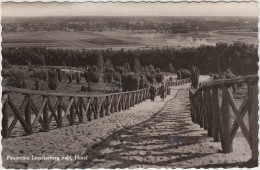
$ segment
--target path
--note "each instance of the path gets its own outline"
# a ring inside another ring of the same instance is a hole
[[[220,151],[220,143],[214,143],[211,139],[206,136],[206,132],[197,125],[192,124],[190,116],[188,92],[187,85],[183,87],[179,87],[176,95],[172,99],[165,103],[165,106],[148,120],[136,125],[122,129],[105,139],[101,142],[96,144],[86,151],[85,155],[87,155],[88,159],[87,161],[80,161],[72,167],[87,168],[154,168],[185,168],[214,166],[218,167],[222,166],[226,167],[239,165],[241,166],[245,166],[243,161],[247,161],[250,157],[250,151],[246,150],[236,150],[239,148],[234,148],[234,153],[228,154],[222,154]],[[180,141],[179,145],[173,141]]]
[[[172,95],[167,96],[165,103],[161,102],[158,96],[153,104],[149,99],[137,105],[129,110],[112,114],[103,118],[77,125],[52,130],[47,133],[36,133],[29,136],[25,136],[3,140],[2,143],[3,150],[2,154],[3,166],[6,168],[86,168],[136,168],[140,167],[147,168],[170,168],[205,167],[213,165],[217,167],[221,165],[231,166],[235,163],[246,161],[250,158],[250,151],[243,137],[237,139],[238,144],[234,145],[234,153],[226,154],[218,153],[221,148],[220,143],[213,142],[212,139],[206,136],[206,132],[197,125],[191,122],[189,106],[188,89],[188,85],[172,88]],[[67,161],[6,161],[7,155],[16,156],[63,156],[67,155],[72,156],[76,155],[87,156],[88,160],[82,161],[77,160]],[[174,141],[180,141],[177,149]]]

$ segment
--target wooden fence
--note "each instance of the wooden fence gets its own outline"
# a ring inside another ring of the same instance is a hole
[[[149,98],[149,89],[145,89],[133,91],[125,92],[94,95],[82,95],[59,93],[51,93],[8,87],[3,87],[2,98],[2,113],[3,117],[2,122],[2,137],[6,139],[11,135],[18,121],[19,121],[26,134],[31,134],[36,131],[36,125],[40,126],[42,131],[46,132],[50,130],[50,123],[53,122],[59,128],[65,126],[64,122],[66,118],[70,126],[74,125],[76,123],[80,123],[84,122],[84,116],[86,115],[88,121],[106,116],[112,113],[127,109]],[[176,81],[167,83],[168,85],[175,86],[182,85],[191,81],[187,80],[178,80]],[[15,98],[15,94],[23,94],[23,101],[19,103]],[[13,112],[14,118],[10,123],[10,116]],[[40,107],[35,104],[36,102],[40,103]],[[34,99],[38,97],[38,102]]]
[[[222,80],[218,80],[204,84],[198,89],[190,89],[191,116],[193,122],[198,124],[202,127],[208,132],[208,136],[213,137],[215,142],[221,142],[222,149],[224,153],[229,153],[233,151],[233,139],[236,134],[239,127],[240,127],[242,132],[250,147],[252,152],[252,160],[257,162],[258,158],[258,91],[258,76],[254,75],[237,78]],[[247,85],[247,91],[242,103],[238,109],[235,102],[231,91],[231,87],[239,83],[243,83]],[[248,119],[249,129],[243,120],[243,118],[247,111],[248,113]],[[231,114],[235,114],[235,119],[232,124],[231,118]],[[222,103],[220,107],[220,99]],[[222,94],[221,98],[219,94]]]

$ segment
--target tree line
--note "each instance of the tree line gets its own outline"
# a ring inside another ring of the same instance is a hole
[[[229,69],[235,74],[245,75],[252,74],[257,74],[258,68],[258,55],[256,45],[237,42],[232,43],[234,44],[218,43],[214,46],[202,45],[198,47],[193,47],[178,49],[171,47],[144,49],[119,50],[109,49],[103,49],[79,50],[57,49],[51,49],[38,47],[20,48],[3,48],[2,51],[3,60],[8,63],[15,65],[36,65],[59,66],[86,67],[84,66],[89,65],[91,66],[100,64],[100,60],[108,61],[115,66],[121,66],[128,62],[131,68],[133,68],[136,60],[140,62],[141,66],[147,66],[152,65],[157,68],[159,68],[163,71],[176,71],[181,68],[191,69],[192,65],[197,66],[201,73],[204,74],[215,73],[220,74],[228,69]]]

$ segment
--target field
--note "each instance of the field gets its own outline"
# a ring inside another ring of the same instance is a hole
[[[207,45],[214,45],[219,42],[230,43],[237,41],[258,45],[257,32],[231,32],[225,31],[195,32],[174,34],[158,33],[151,31],[138,31],[116,30],[111,31],[95,32],[91,31],[85,32],[69,32],[65,31],[39,32],[2,33],[3,40],[2,45],[4,47],[43,47],[52,48],[75,49],[99,49],[110,48],[119,49],[123,48],[127,49],[146,48],[169,46],[177,48],[186,47],[196,47],[204,44]]]

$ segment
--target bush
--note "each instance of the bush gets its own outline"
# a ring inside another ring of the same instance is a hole
[[[224,71],[224,74],[226,78],[226,79],[235,78],[236,77],[232,72],[230,69],[227,69],[225,73]]]
[[[148,87],[148,81],[145,75],[141,75],[140,78],[139,89],[143,89]]]
[[[77,72],[76,75],[76,81],[78,85],[81,81],[81,77],[79,72]]]
[[[43,80],[41,81],[46,81],[47,79],[47,73],[45,71],[41,70],[42,71],[37,71],[33,73],[33,77],[36,79]]]
[[[28,71],[34,71],[34,69],[32,65],[28,65]]]
[[[162,74],[156,74],[156,82],[160,83],[163,82],[164,78],[164,75]]]
[[[185,69],[179,69],[177,72],[177,79],[182,79],[191,78],[191,72],[189,70]]]
[[[84,77],[86,81],[87,82],[98,83],[99,81],[99,77],[100,77],[99,73],[87,70],[84,72]]]
[[[54,90],[56,90],[58,86],[58,75],[56,71],[52,69],[48,71],[48,85],[49,89]]]
[[[72,83],[72,74],[70,73],[65,73],[66,77],[67,78],[69,83]]]
[[[114,72],[113,77],[114,80],[117,81],[121,82],[121,74],[118,72]]]
[[[106,73],[114,73],[114,69],[109,67],[106,67],[104,71]]]
[[[3,59],[2,62],[2,67],[5,69],[9,69],[10,67],[10,65],[7,59]]]
[[[87,90],[87,87],[84,85],[81,86],[81,91],[84,92],[88,91]]]
[[[74,73],[72,73],[72,80],[76,80],[76,74]]]
[[[146,76],[147,79],[149,83],[155,83],[156,81],[156,75],[151,73],[147,73]]]
[[[111,73],[107,73],[105,74],[104,74],[103,78],[104,82],[111,83],[112,83],[113,79],[113,74]]]
[[[116,67],[115,71],[120,73],[120,75],[125,74],[127,74],[129,71],[124,67],[116,66]]]
[[[35,81],[36,85],[35,83],[36,89],[37,90],[42,90],[43,88],[43,84],[40,80],[36,79]]]
[[[137,74],[133,73],[129,73],[127,74],[123,74],[122,77],[122,87],[123,91],[131,91],[138,90],[139,88],[140,78]]]
[[[91,84],[89,84],[87,88],[87,92],[93,92],[93,89]]]
[[[192,65],[191,73],[192,71],[191,76],[191,80],[192,88],[193,88],[197,89],[199,84],[199,74],[200,76],[199,69],[197,67],[193,66]]]
[[[61,69],[56,69],[58,76],[59,81],[61,82],[62,80],[62,74]]]
[[[12,73],[8,79],[7,84],[8,85],[12,87],[21,88],[27,88],[27,84],[25,80],[25,76],[24,73],[20,72],[16,73]]]

